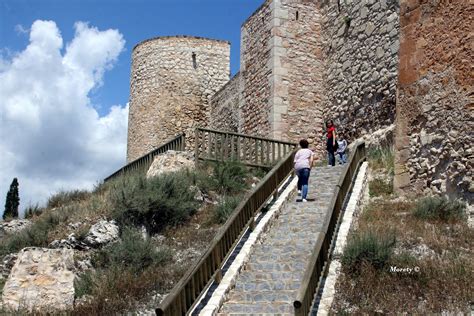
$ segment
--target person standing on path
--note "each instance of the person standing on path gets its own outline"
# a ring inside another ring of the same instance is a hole
[[[327,139],[326,146],[328,154],[328,165],[335,166],[335,156],[334,154],[337,148],[336,137],[335,126],[334,128],[333,120],[329,120],[326,124],[327,132]]]
[[[308,187],[308,183],[311,169],[313,162],[313,152],[308,148],[309,144],[306,139],[302,139],[299,143],[301,148],[296,152],[294,159],[294,168],[298,177],[298,182],[297,186],[299,195],[301,192],[302,202],[307,202]]]
[[[344,139],[344,134],[340,133],[338,136],[337,143],[338,146],[337,151],[336,151],[339,156],[339,164],[345,164],[347,161],[347,156],[346,152],[347,148],[347,142],[345,138]]]

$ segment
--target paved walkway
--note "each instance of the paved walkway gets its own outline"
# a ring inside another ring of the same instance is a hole
[[[262,244],[257,245],[249,261],[237,279],[235,287],[228,295],[228,299],[219,311],[219,315],[264,313],[269,314],[293,314],[294,310],[292,304],[299,286],[308,260],[324,221],[328,205],[342,170],[342,166],[314,168],[311,174],[308,198],[316,200],[305,203],[295,201],[287,204],[266,235]]]

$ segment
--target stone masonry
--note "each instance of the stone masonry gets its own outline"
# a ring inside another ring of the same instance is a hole
[[[153,38],[140,43],[133,49],[132,58],[131,91],[127,151],[127,162],[132,161],[147,153],[182,132],[187,132],[187,145],[192,146],[194,131],[194,127],[207,125],[209,118],[209,99],[229,80],[230,72],[230,46],[228,42],[194,37],[179,36]]]
[[[474,13],[472,2],[467,0],[453,1],[426,1],[402,0],[400,12],[401,36],[396,128],[395,143],[396,147],[395,166],[395,186],[400,192],[425,193],[445,193],[462,197],[473,204],[474,190],[472,169],[474,164],[474,119],[472,62],[473,58],[472,29]]]
[[[324,20],[323,27],[325,70],[324,75],[325,81],[324,94],[327,98],[324,110],[324,117],[334,119],[339,133],[344,131],[349,139],[356,139],[394,123],[397,76],[399,41],[399,5],[397,0],[347,0],[345,1],[330,1],[322,8]]]
[[[241,119],[239,110],[240,106],[242,90],[242,80],[239,72],[220,90],[211,98],[210,107],[210,117],[209,126],[214,129],[232,132],[239,132]]]

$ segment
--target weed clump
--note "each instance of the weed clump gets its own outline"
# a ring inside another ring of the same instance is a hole
[[[239,162],[232,161],[230,162],[219,162],[212,164],[212,176],[202,177],[200,179],[200,185],[205,189],[215,191],[221,194],[235,194],[241,192],[247,188],[246,182],[249,172],[245,165]]]
[[[415,217],[423,219],[428,219],[446,221],[463,219],[465,216],[465,209],[466,207],[464,203],[458,200],[450,200],[444,197],[431,196],[433,197],[426,197],[418,201],[415,208],[413,213]]]
[[[50,197],[49,198],[47,202],[47,208],[54,208],[62,206],[68,204],[82,201],[88,198],[91,194],[89,191],[85,190],[73,190],[71,191],[61,191],[55,194]]]
[[[382,179],[377,178],[369,182],[369,194],[371,197],[380,196],[387,196],[392,194],[393,192],[393,186],[391,182],[392,181],[385,181]]]
[[[221,200],[215,209],[214,217],[216,222],[219,223],[224,223],[230,215],[235,209],[237,207],[241,200],[241,196],[227,196],[222,200]]]
[[[342,259],[342,264],[347,268],[350,273],[358,273],[364,264],[368,264],[372,266],[376,269],[383,269],[389,261],[392,255],[396,242],[395,234],[380,235],[370,232],[365,232],[354,235],[349,241],[344,251]]]
[[[394,153],[392,149],[388,147],[377,147],[369,149],[367,153],[367,157],[372,168],[376,169],[385,169],[393,177],[394,171]]]

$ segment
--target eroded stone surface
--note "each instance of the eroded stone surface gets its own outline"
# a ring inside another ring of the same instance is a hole
[[[72,308],[74,301],[74,270],[73,250],[69,249],[56,249],[36,248],[25,248],[19,252],[18,257],[12,269],[9,277],[4,287],[2,296],[4,307],[12,310],[25,309],[29,311],[36,310],[63,310]]]
[[[102,220],[92,226],[89,231],[84,240],[85,243],[92,246],[97,246],[105,244],[116,240],[119,236],[119,228],[114,220],[110,221]]]
[[[27,227],[31,224],[31,221],[27,219],[12,219],[14,220],[0,222],[0,237],[2,234],[2,232],[9,234],[15,233],[20,231]]]
[[[192,153],[184,151],[176,151],[170,150],[165,153],[156,156],[152,164],[147,172],[146,178],[150,178],[164,173],[171,172],[175,172],[187,168],[194,169],[194,157]]]

